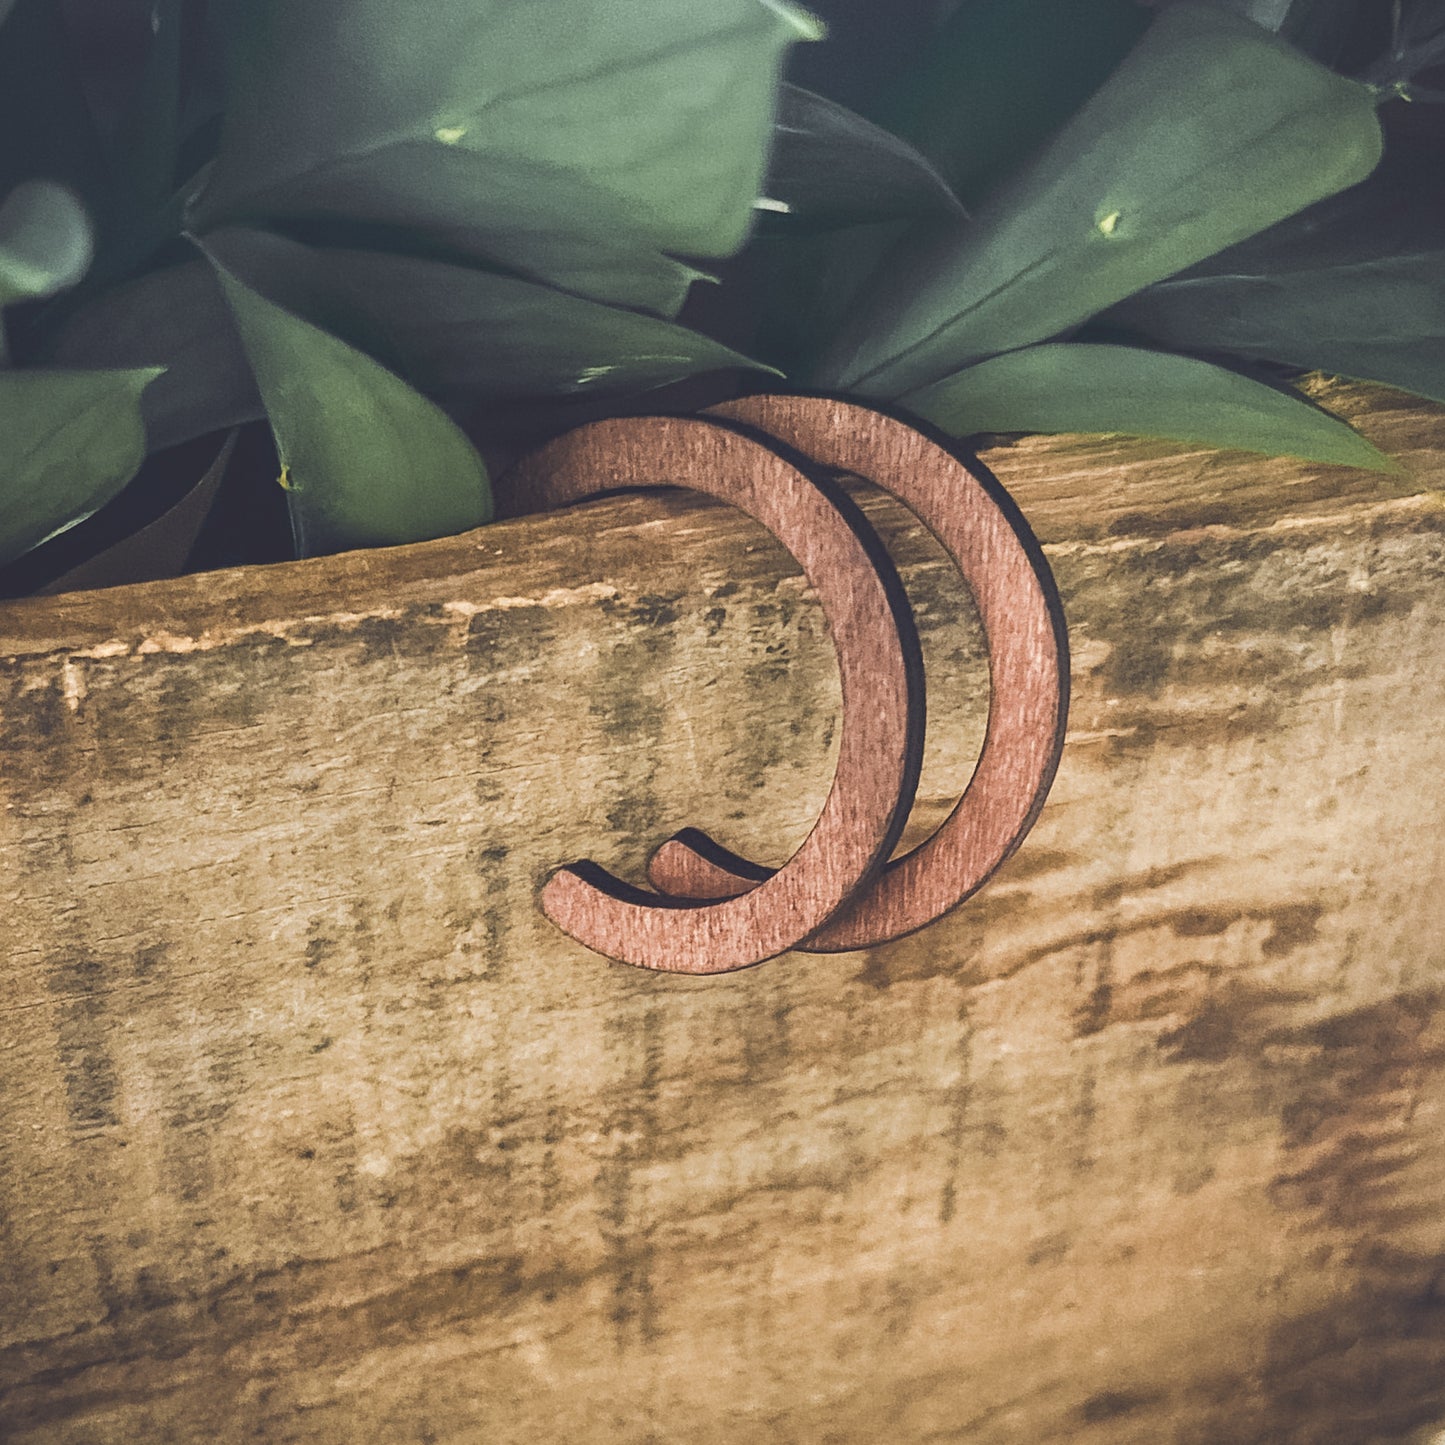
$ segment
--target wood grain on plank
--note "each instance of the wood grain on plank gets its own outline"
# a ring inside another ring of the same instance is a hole
[[[1048,807],[991,887],[932,929],[857,955],[796,955],[765,969],[705,981],[603,965],[534,912],[535,891],[559,858],[587,855],[640,880],[654,840],[691,821],[743,852],[781,863],[823,805],[837,750],[838,674],[820,611],[784,550],[731,509],[683,494],[623,499],[425,546],[0,606],[0,901],[7,927],[0,992],[0,1434],[9,1442],[737,1440],[1422,1445],[1445,1425],[1445,730],[1445,415],[1388,393],[1346,387],[1330,397],[1403,464],[1398,478],[1133,443],[1033,438],[983,455],[1032,519],[1058,580],[1074,643],[1071,731]],[[862,499],[901,568],[938,688],[915,822],[930,832],[963,790],[985,725],[982,642],[951,562],[901,507]]]

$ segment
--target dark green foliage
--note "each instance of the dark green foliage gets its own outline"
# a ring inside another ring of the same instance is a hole
[[[969,206],[977,204],[1018,169],[1101,85],[1148,28],[1151,12],[1135,0],[967,0],[956,7],[915,69],[897,79],[877,103],[879,118],[930,158]]]
[[[765,208],[788,214],[792,227],[852,225],[888,219],[963,216],[963,208],[943,176],[915,149],[887,131],[822,96],[793,85],[784,85],[779,97]]]
[[[209,432],[262,417],[263,411],[255,380],[218,281],[207,261],[178,260],[102,291],[83,306],[61,317],[36,357],[41,365],[60,368],[127,368],[159,360],[167,369],[142,395],[141,408],[151,449],[169,448]]]
[[[969,222],[860,227],[820,238],[759,236],[745,258],[768,284],[781,274],[798,282],[773,286],[757,336],[760,353],[814,384],[897,401],[962,434],[985,430],[1131,431],[1361,465],[1381,465],[1381,457],[1283,383],[1285,371],[1323,368],[1441,397],[1445,301],[1445,113],[1423,103],[1429,63],[1445,57],[1445,0],[1402,0],[1391,8],[1358,0],[1238,0],[1160,5],[1156,17],[1102,0],[961,0],[913,71],[893,78],[874,107],[924,150],[978,208]],[[1256,363],[1283,363],[1265,384]]]
[[[597,396],[616,409],[687,376],[751,370],[901,403],[953,430],[1126,430],[1367,466],[1383,462],[1367,443],[1287,387],[1288,367],[1373,378],[1445,400],[1445,0],[902,0],[882,45],[874,10],[844,11],[835,37],[806,49],[809,88],[780,84],[788,47],[823,28],[785,0],[581,0],[569,6],[442,0],[417,13],[390,0],[67,0],[0,1],[0,563],[73,528],[91,555],[173,508],[215,456],[221,434],[269,426],[299,553],[428,538],[484,522],[491,510],[482,451],[545,432]],[[269,517],[272,507],[233,499],[222,486],[218,510]],[[32,586],[47,570],[27,556],[10,586]],[[163,480],[168,456],[189,478]]]
[[[0,535],[0,562],[8,561],[91,514],[125,484],[145,457],[145,435],[137,404],[142,391],[159,373],[153,369],[47,372],[37,370],[9,371],[0,376],[0,436],[4,436],[6,485],[4,525]],[[74,465],[76,457],[84,458],[84,467]]]
[[[490,518],[490,503],[483,463],[462,432],[431,402],[365,354],[268,299],[241,281],[217,256],[222,236],[207,248],[253,370],[282,464],[282,483],[289,494],[297,553],[305,555],[387,543],[403,535],[442,536],[462,531]]]
[[[467,412],[501,398],[590,391],[621,396],[695,373],[756,363],[672,321],[704,261],[734,252],[746,236],[762,186],[784,51],[818,32],[814,19],[780,0],[725,0],[703,7],[662,0],[583,0],[565,7],[440,0],[424,16],[386,0],[158,0],[133,14],[148,32],[132,84],[112,114],[84,95],[59,0],[17,0],[0,33],[0,297],[11,351],[0,378],[6,447],[0,459],[0,561],[82,520],[129,479],[145,455],[265,414],[276,442],[298,553],[413,540],[464,530],[490,517],[486,470],[475,446],[437,401]],[[850,139],[859,155],[907,149],[819,99],[813,144],[826,165]],[[897,197],[905,206],[949,204],[947,190],[921,161]],[[116,26],[119,14],[79,9],[80,22]],[[809,204],[827,214],[828,188],[814,188]]]
[[[1420,187],[1406,169],[1388,167],[1364,184],[1174,278],[1150,287],[1105,313],[1109,323],[1175,349],[1281,361],[1300,367],[1381,381],[1445,403],[1445,186]]]
[[[1380,139],[1372,98],[1364,88],[1324,70],[1250,24],[1212,6],[1182,3],[1168,8],[1106,83],[974,222],[922,237],[890,255],[881,278],[825,360],[823,380],[870,394],[896,398],[982,358],[1060,334],[1122,298],[1368,175],[1379,159]]]
[[[1029,430],[1067,432],[1100,430],[1155,435],[1347,465],[1387,467],[1388,459],[1343,422],[1289,394],[1193,357],[1120,345],[1046,343],[1008,352],[966,369],[910,396],[910,409],[947,430],[1006,432]]]
[[[691,373],[753,365],[747,358],[671,321],[470,266],[383,251],[336,247],[310,247],[268,231],[225,227],[207,237],[207,252],[263,294],[371,355],[429,393],[468,399],[645,389]]]

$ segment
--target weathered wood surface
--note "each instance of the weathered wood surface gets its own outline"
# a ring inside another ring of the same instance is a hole
[[[1426,1442],[1445,1429],[1445,522],[1445,414],[1358,389],[1338,398],[1405,466],[1397,479],[1156,447],[1033,440],[988,455],[1046,542],[1070,618],[1075,663],[1071,738],[1041,823],[991,887],[941,925],[865,954],[793,955],[744,974],[700,981],[608,965],[558,935],[533,906],[548,869],[583,854],[638,877],[653,844],[684,822],[775,863],[804,835],[831,777],[838,684],[818,613],[780,549],[728,509],[681,495],[617,501],[422,547],[0,607],[4,967],[0,982],[0,1436],[11,1442],[177,1441],[1130,1442]],[[977,641],[946,564],[891,507],[873,502],[915,598],[934,687],[921,821],[959,792],[984,721]]]

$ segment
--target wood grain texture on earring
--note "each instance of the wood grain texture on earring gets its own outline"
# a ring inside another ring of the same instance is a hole
[[[622,487],[683,486],[728,501],[766,526],[796,558],[819,599],[837,652],[843,704],[838,763],[831,790],[811,833],[786,865],[746,892],[713,899],[655,895],[621,881],[590,860],[562,868],[547,881],[540,898],[544,913],[564,931],[598,953],[645,968],[701,975],[747,967],[787,951],[826,922],[883,865],[901,834],[916,788],[922,753],[922,660],[912,615],[892,562],[858,507],[833,480],[809,474],[774,448],[726,422],[668,416],[597,421],[572,431],[519,462],[501,484],[507,510],[548,510]]]
[[[717,405],[707,414],[728,417],[796,448],[824,466],[863,477],[898,497],[936,537],[960,569],[976,601],[989,655],[991,694],[985,741],[970,784],[946,821],[921,846],[894,862],[801,946],[812,951],[845,951],[893,939],[924,927],[975,892],[1023,840],[1042,807],[1061,755],[1068,705],[1067,637],[1061,606],[1043,553],[1006,491],[980,467],[966,463],[909,424],[859,405],[824,397],[763,395]],[[695,897],[727,897],[760,885],[768,872],[691,828],[663,844],[649,864],[649,878],[661,892]]]

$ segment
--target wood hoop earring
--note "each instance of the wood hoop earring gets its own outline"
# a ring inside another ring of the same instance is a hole
[[[922,753],[922,661],[912,615],[892,561],[858,507],[833,480],[807,473],[805,463],[721,420],[652,416],[601,421],[580,427],[521,460],[501,483],[506,511],[549,510],[622,488],[681,486],[729,501],[767,527],[796,558],[820,600],[837,653],[844,701],[835,779],[818,820],[788,864],[746,890],[727,897],[698,900],[655,895],[619,880],[589,859],[559,869],[541,890],[542,911],[565,932],[594,951],[640,967],[705,975],[747,967],[787,951],[826,922],[884,864],[902,831],[916,788]]]
[[[750,425],[766,437],[786,443],[824,466],[864,478],[898,497],[933,534],[958,566],[976,601],[988,649],[991,689],[986,738],[971,780],[949,817],[926,842],[887,867],[801,946],[808,951],[846,951],[898,938],[925,926],[972,895],[1022,842],[1042,807],[1058,765],[1067,721],[1069,681],[1067,633],[1058,594],[1041,549],[1011,498],[981,466],[968,464],[911,425],[861,405],[826,397],[762,395],[718,405],[707,413]],[[649,864],[649,879],[661,892],[696,897],[729,897],[759,885],[769,872],[688,828],[661,846]]]

